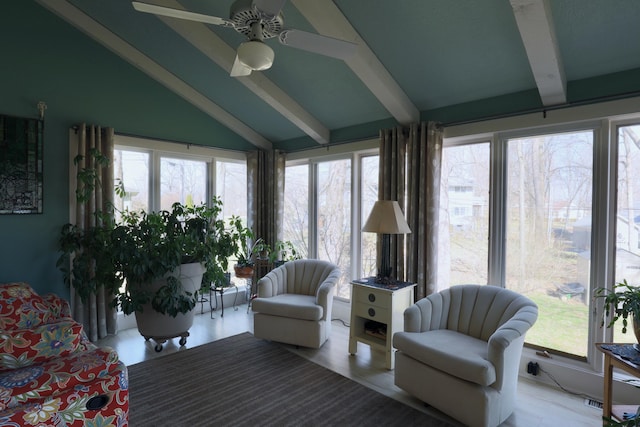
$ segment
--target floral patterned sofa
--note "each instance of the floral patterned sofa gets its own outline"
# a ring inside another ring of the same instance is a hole
[[[128,387],[127,368],[119,359],[116,352],[108,348],[99,348],[89,342],[81,325],[71,318],[68,303],[53,294],[40,296],[26,283],[0,284],[0,426],[128,426]]]

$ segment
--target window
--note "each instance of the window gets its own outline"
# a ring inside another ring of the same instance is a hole
[[[590,267],[593,171],[594,130],[585,130],[511,138],[507,140],[506,235],[505,286],[532,298],[539,306],[539,319],[527,335],[527,343],[581,357],[588,356],[589,300],[588,295]]]
[[[539,305],[539,318],[526,337],[527,345],[576,358],[587,359],[589,352],[591,265],[592,261],[591,240],[593,206],[595,126],[591,128],[534,134],[522,132],[496,135],[490,140],[445,142],[442,164],[439,241],[439,288],[466,283],[476,283],[503,286],[528,296]]]
[[[196,205],[207,203],[210,198],[207,193],[207,170],[208,166],[207,161],[199,160],[190,160],[172,157],[166,157],[162,156],[160,160],[160,181],[161,185],[160,196],[160,208],[163,210],[170,210],[172,205],[177,202],[186,205]]]
[[[117,196],[113,198],[116,209],[116,218],[118,218],[118,212],[125,210],[125,209],[134,211],[149,210],[149,186],[150,156],[148,152],[136,151],[129,149],[114,149],[114,176],[116,183],[121,183],[125,191],[125,196],[121,198]]]
[[[350,299],[351,243],[351,158],[331,161],[320,162],[316,165],[317,181],[317,215],[316,220],[317,258],[329,261],[337,265],[341,270],[343,277],[337,287],[336,296]]]
[[[360,222],[364,224],[370,213],[376,200],[378,200],[378,186],[379,156],[367,156],[361,158],[361,182],[360,203],[361,213]],[[376,275],[378,267],[376,263],[376,245],[377,235],[374,233],[361,233],[361,265],[359,277],[370,277]]]
[[[284,215],[283,218],[283,236],[285,240],[291,241],[294,246],[302,258],[309,258],[309,165],[305,163],[299,165],[287,166],[285,170]]]
[[[320,157],[292,160],[286,165],[285,178],[284,211],[283,220],[284,238],[291,241],[301,252],[303,256],[330,261],[340,267],[342,275],[336,291],[336,298],[349,299],[351,291],[350,283],[352,278],[374,275],[376,270],[375,259],[375,235],[357,232],[377,199],[378,157],[371,150],[347,154],[327,159]],[[361,215],[353,215],[357,211]]]
[[[443,148],[440,200],[440,224],[438,253],[439,263],[439,289],[445,288],[452,285],[470,283],[487,284],[488,252],[489,160],[490,146],[489,141],[455,146],[451,146]]]
[[[626,279],[630,285],[640,285],[640,124],[618,126],[617,133],[618,156],[617,203],[617,210],[615,220],[616,236],[615,247],[615,282],[619,283]],[[621,331],[621,322],[617,322],[613,332],[614,342],[636,342],[635,337],[630,329],[625,335]]]

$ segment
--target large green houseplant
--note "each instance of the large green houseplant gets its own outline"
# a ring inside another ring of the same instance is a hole
[[[596,289],[595,294],[595,298],[602,298],[604,301],[604,309],[601,326],[613,327],[615,323],[621,319],[622,323],[622,332],[626,333],[629,326],[630,319],[636,338],[640,343],[640,331],[638,327],[640,319],[640,287],[631,285],[625,280],[614,285],[613,289],[601,288]]]
[[[211,206],[186,206],[179,203],[174,204],[171,211],[147,212],[123,212],[121,221],[117,224],[104,216],[97,226],[85,230],[69,223],[63,227],[59,240],[59,246],[62,253],[58,261],[58,267],[64,272],[66,283],[71,283],[84,300],[102,287],[113,297],[113,306],[119,305],[126,315],[143,310],[144,305],[150,303],[157,312],[174,316],[191,310],[197,302],[196,296],[183,291],[179,280],[173,273],[181,264],[202,263],[205,269],[201,285],[205,288],[209,282],[224,282],[229,258],[235,251],[236,245],[233,235],[226,230],[224,222],[219,216],[221,209],[221,200],[214,198]],[[151,291],[147,285],[153,280],[167,276],[167,285],[156,291]]]
[[[163,338],[172,337],[171,332],[159,335],[155,332],[146,335],[140,327],[139,314],[150,311],[175,318],[191,314],[198,301],[198,289],[208,289],[210,283],[224,283],[229,258],[236,250],[237,244],[233,235],[225,226],[224,220],[220,216],[222,203],[219,198],[214,198],[211,205],[187,206],[175,202],[170,211],[148,212],[122,212],[121,219],[117,224],[109,215],[98,214],[98,225],[85,229],[68,224],[63,227],[59,240],[61,255],[57,264],[63,272],[67,283],[72,284],[83,300],[103,288],[106,294],[113,296],[112,306],[120,306],[125,314],[135,313],[140,331],[145,338],[151,337],[160,342]],[[196,268],[195,276],[186,276],[187,267],[190,271]]]

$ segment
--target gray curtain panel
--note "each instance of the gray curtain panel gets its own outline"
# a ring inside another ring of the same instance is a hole
[[[404,128],[399,127],[380,131],[380,156],[378,200],[396,200],[406,216],[406,183],[405,177],[406,165],[406,153],[407,143]],[[392,270],[392,276],[401,281],[405,281],[405,235],[390,235],[390,266]],[[382,235],[377,235],[377,265],[380,265],[382,241]]]
[[[248,211],[248,226],[254,231],[256,238],[263,238],[267,244],[273,246],[277,240],[282,240],[283,229],[282,224],[284,197],[285,154],[277,150],[268,151],[254,151],[247,154]]]
[[[397,200],[404,212],[409,226],[412,232],[404,236],[392,236],[391,261],[397,279],[417,283],[415,296],[417,300],[437,291],[437,271],[438,223],[443,131],[441,126],[434,122],[424,122],[406,127],[380,131],[380,155],[379,200]]]
[[[98,177],[100,177],[101,185],[97,185],[89,198],[85,203],[76,202],[76,190],[80,184],[76,179],[75,185],[71,185],[70,199],[75,205],[75,216],[72,220],[77,226],[85,229],[96,225],[96,220],[95,212],[109,212],[113,215],[113,199],[114,195],[113,166],[112,162],[104,167],[96,163],[91,153],[94,149],[109,159],[113,160],[114,134],[113,128],[103,128],[93,125],[87,125],[83,123],[78,128],[72,146],[71,158],[81,157],[75,167],[76,173],[86,168],[95,169]],[[72,303],[74,319],[82,324],[90,340],[95,341],[106,336],[117,332],[116,323],[117,310],[111,306],[112,296],[105,293],[103,288],[84,303],[72,288]]]

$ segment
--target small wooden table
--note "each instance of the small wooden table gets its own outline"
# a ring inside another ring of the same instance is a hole
[[[638,409],[638,405],[612,405],[612,389],[613,369],[618,368],[636,377],[640,377],[640,365],[634,363],[621,357],[610,350],[602,347],[604,345],[613,345],[613,343],[597,343],[596,346],[605,355],[604,376],[604,390],[603,417],[612,417],[620,421],[624,420],[624,413],[635,413]]]
[[[349,342],[349,353],[354,356],[357,351],[357,343],[361,342],[375,348],[385,351],[386,361],[385,365],[388,370],[394,369],[394,350],[392,344],[393,333],[403,330],[404,323],[403,318],[404,310],[414,303],[413,288],[417,285],[413,283],[396,281],[386,284],[377,282],[375,278],[371,277],[352,281],[351,312],[351,318]]]

